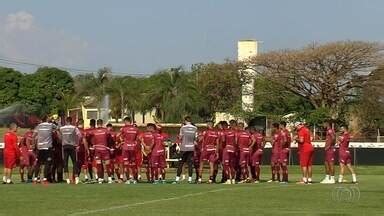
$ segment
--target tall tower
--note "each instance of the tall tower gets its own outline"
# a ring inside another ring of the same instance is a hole
[[[241,40],[239,41],[238,42],[238,61],[245,61],[248,59],[257,55],[258,47],[258,42],[255,40]],[[242,87],[242,109],[245,111],[249,111],[249,112],[253,111],[254,95],[253,93],[254,89],[254,80],[250,79],[249,83],[244,84]],[[253,75],[254,71],[247,68],[244,72],[249,75]]]

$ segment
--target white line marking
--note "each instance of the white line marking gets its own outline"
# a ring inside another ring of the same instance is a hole
[[[210,193],[214,193],[224,191],[229,191],[233,190],[244,189],[254,188],[256,187],[252,187],[248,186],[248,187],[225,188],[207,191],[204,192],[192,193],[180,196],[167,198],[152,200],[134,203],[115,206],[110,207],[106,208],[91,210],[77,212],[69,214],[68,215],[68,216],[87,215],[95,213],[103,212],[120,209],[139,206],[148,204],[161,202],[166,201],[176,200],[182,198],[199,196]],[[268,189],[279,188],[283,188],[291,186],[294,186],[294,184],[290,184],[292,185],[279,185],[266,187],[262,187],[263,189],[270,188]]]
[[[129,204],[114,206],[106,208],[101,209],[91,210],[81,212],[77,212],[69,214],[67,215],[70,216],[85,215],[102,212],[113,210],[126,208],[149,204],[154,203],[166,201],[176,200],[182,198],[198,196],[210,193],[212,193],[224,191],[228,191],[233,190],[238,188],[224,188],[222,189],[218,189],[204,192],[194,193],[184,195],[180,196],[167,198],[152,200],[140,202]]]

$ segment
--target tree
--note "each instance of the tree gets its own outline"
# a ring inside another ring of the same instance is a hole
[[[160,72],[150,77],[150,85],[148,93],[148,98],[151,105],[158,109],[158,115],[162,121],[171,122],[178,122],[182,119],[184,115],[190,114],[194,114],[198,113],[199,108],[201,105],[201,99],[196,89],[195,83],[193,79],[185,72],[180,68],[173,68],[173,69],[165,71]]]
[[[38,69],[35,73],[26,75],[23,77],[20,84],[19,95],[22,103],[26,105],[30,112],[40,115],[48,114],[54,111],[58,111],[58,105],[61,98],[61,94],[69,94],[73,93],[74,89],[74,82],[72,78],[68,72],[55,68],[43,67]]]
[[[239,68],[237,64],[233,62],[228,61],[223,64],[217,64],[213,63],[207,64],[200,64],[192,68],[194,75],[195,75],[199,93],[204,97],[209,109],[212,113],[217,112],[227,112],[233,108],[237,104],[241,104],[241,97],[242,85],[245,84],[245,80],[241,73],[239,73]]]
[[[358,118],[359,125],[361,132],[367,136],[375,136],[378,128],[384,128],[384,72],[384,65],[380,65],[377,69],[373,71],[367,83],[364,87],[359,93],[359,97],[353,107],[350,115],[354,116]]]
[[[101,104],[105,98],[107,91],[107,87],[112,78],[111,73],[112,75],[111,69],[107,67],[106,67],[99,69],[96,75],[92,74],[92,73],[81,75],[76,76],[74,80],[75,80],[75,88],[78,95],[83,97],[87,96],[91,96],[96,102],[99,115],[100,115],[101,111]],[[97,117],[100,118],[100,116]]]
[[[289,91],[306,99],[316,108],[325,108],[329,110],[332,118],[336,119],[340,117],[341,110],[346,101],[357,96],[356,91],[364,86],[377,62],[381,57],[379,44],[375,43],[356,41],[343,41],[339,42],[333,42],[321,45],[314,44],[298,50],[284,50],[271,52],[259,55],[249,60],[245,65],[251,65],[251,69],[271,82],[284,86]]]
[[[134,115],[134,111],[138,111],[144,113],[151,108],[147,105],[147,98],[145,94],[147,90],[143,79],[129,76],[125,76],[121,77],[113,77],[106,87],[106,91],[111,97],[111,104],[112,112],[113,116],[123,118],[127,110],[130,115]]]
[[[255,79],[255,83],[254,96],[255,94],[254,111],[255,115],[265,115],[272,119],[281,119],[281,117],[290,114],[295,113],[301,116],[306,116],[315,109],[313,106],[308,100],[289,91],[283,86],[270,81],[261,76],[260,76]]]
[[[12,104],[18,101],[19,101],[18,93],[19,91],[20,82],[23,76],[21,73],[11,68],[8,68],[0,67],[0,78],[1,76],[0,83],[0,108],[3,108]]]

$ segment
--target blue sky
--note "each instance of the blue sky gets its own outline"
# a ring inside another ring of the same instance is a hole
[[[188,0],[151,0],[130,1],[116,0],[69,0],[63,1],[41,0],[10,0],[1,2],[0,13],[0,58],[15,59],[42,64],[88,69],[94,70],[103,66],[110,66],[114,72],[127,74],[140,73],[150,74],[161,69],[183,65],[187,67],[191,64],[201,62],[221,62],[227,58],[234,59],[236,55],[236,41],[250,38],[263,41],[260,51],[264,52],[277,49],[301,47],[314,41],[321,42],[340,40],[365,40],[383,42],[384,30],[384,1],[376,0],[363,1],[359,0],[267,0],[263,1],[251,0]],[[24,71],[34,70],[34,67],[16,66]]]

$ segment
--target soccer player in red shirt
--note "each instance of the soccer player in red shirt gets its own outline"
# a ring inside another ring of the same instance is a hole
[[[34,127],[31,127],[23,136],[22,140],[20,142],[19,146],[21,155],[20,160],[20,173],[21,181],[25,183],[24,175],[25,171],[25,167],[27,170],[27,182],[32,182],[34,167],[36,163],[36,157],[34,145],[34,140],[33,135],[34,131]]]
[[[283,142],[281,131],[279,125],[279,123],[273,123],[272,141],[272,145],[271,164],[271,170],[272,178],[267,182],[280,182],[280,161],[282,145],[282,140]]]
[[[311,137],[309,129],[302,122],[298,122],[296,127],[297,129],[297,138],[296,140],[298,144],[300,165],[302,172],[302,180],[297,183],[306,184],[311,184],[312,182],[312,168],[313,154],[314,150],[311,141]]]
[[[166,152],[165,148],[166,144],[165,142],[168,138],[168,136],[166,133],[162,133],[162,131],[158,129],[153,133],[154,139],[154,144],[152,149],[151,158],[151,165],[153,170],[154,184],[157,184],[160,180],[163,184],[165,183],[165,179],[166,157]]]
[[[253,153],[251,159],[253,167],[254,165],[255,171],[255,183],[259,183],[260,181],[260,166],[262,159],[263,151],[265,144],[265,138],[263,134],[262,135],[262,130],[258,128],[254,128],[254,131],[252,135],[253,143],[253,147],[255,151]]]
[[[204,162],[209,162],[210,168],[210,172],[209,183],[213,183],[213,178],[216,161],[218,160],[219,136],[218,132],[217,132],[213,126],[213,122],[210,120],[207,124],[207,130],[203,132],[203,138],[202,143],[203,151],[202,151],[200,164],[199,175],[198,183],[202,183],[202,177]]]
[[[244,128],[244,123],[239,123],[238,128],[240,129],[239,130],[236,135],[236,142],[239,149],[239,163],[241,171],[241,181],[238,183],[242,183],[249,182],[249,171],[250,151],[251,153],[250,148],[252,145],[252,137],[248,129],[250,128]]]
[[[238,149],[237,142],[236,144],[236,139],[237,131],[233,128],[236,128],[235,123],[237,122],[232,121],[230,127],[224,131],[223,142],[223,154],[222,158],[223,166],[223,172],[226,174],[227,180],[224,184],[235,184],[236,170],[235,171],[236,163],[236,153]]]
[[[357,183],[357,179],[356,174],[351,164],[352,160],[352,157],[349,150],[350,134],[349,134],[347,126],[343,126],[342,128],[341,126],[341,136],[340,136],[338,141],[339,149],[339,154],[340,172],[338,181],[339,183],[343,183],[343,177],[345,172],[345,168],[346,166],[352,175],[352,183]]]
[[[12,180],[11,179],[12,175],[12,171],[16,166],[16,164],[19,158],[20,154],[18,146],[18,138],[16,133],[17,131],[17,126],[15,123],[11,123],[8,128],[8,131],[5,133],[4,138],[4,144],[5,144],[3,152],[4,164],[4,169],[3,184],[13,184]]]
[[[96,164],[97,170],[97,174],[96,178],[97,178],[100,185],[104,182],[104,170],[103,163],[105,164],[107,172],[108,178],[108,183],[113,183],[112,178],[112,168],[110,162],[110,154],[108,146],[108,140],[111,139],[111,135],[107,128],[103,127],[103,120],[99,118],[96,122],[97,127],[93,130],[87,132],[86,136],[88,136],[89,137],[95,152],[94,153],[94,157]]]
[[[280,156],[280,163],[282,171],[282,179],[281,183],[288,183],[288,162],[290,152],[290,148],[292,140],[289,130],[287,128],[287,124],[285,121],[281,121],[283,122],[280,122],[280,126],[282,141],[282,146]]]
[[[326,174],[325,178],[319,183],[326,184],[334,184],[335,182],[335,177],[334,179],[335,172],[334,168],[335,152],[336,151],[335,146],[336,139],[335,132],[332,127],[330,122],[326,122],[324,125],[326,129],[326,137],[324,149],[325,157],[325,170]]]
[[[88,177],[87,172],[88,174],[87,167],[88,169],[87,160],[87,153],[84,142],[83,141],[85,136],[84,121],[83,119],[79,119],[76,125],[77,125],[78,131],[79,129],[81,135],[81,139],[78,140],[78,144],[76,149],[77,165],[76,163],[78,174],[77,172],[77,176],[80,176],[82,170],[84,170],[85,181],[87,182],[89,180]]]
[[[126,176],[126,184],[130,184],[131,183],[136,184],[137,182],[137,175],[138,173],[136,161],[136,157],[138,141],[139,131],[137,127],[133,124],[132,125],[132,121],[130,117],[125,117],[124,120],[125,125],[120,129],[120,133],[119,136],[122,143],[122,152],[124,164],[124,169]]]
[[[148,125],[147,123],[146,131],[140,134],[139,141],[140,139],[141,146],[140,150],[141,149],[143,156],[143,164],[145,164],[146,168],[146,173],[147,181],[151,183],[154,179],[154,174],[155,176],[154,170],[151,169],[151,153],[155,143],[155,139],[154,135],[155,129],[156,128],[155,124],[149,123]]]
[[[106,127],[110,134],[108,142],[109,152],[110,150],[110,164],[112,175],[113,176],[115,176],[116,173],[116,179],[119,179],[120,174],[119,165],[117,158],[117,145],[118,147],[117,140],[117,134],[114,130],[113,125],[110,123],[109,122],[106,126]]]
[[[96,120],[91,118],[90,123],[90,127],[84,130],[83,133],[83,143],[85,152],[84,155],[84,162],[82,165],[84,171],[85,177],[85,181],[88,182],[88,177],[87,173],[89,174],[89,178],[92,180],[94,176],[96,181],[98,180],[97,173],[97,168],[96,163],[94,159],[94,149],[92,145],[90,134],[92,134],[92,131],[96,129]]]

